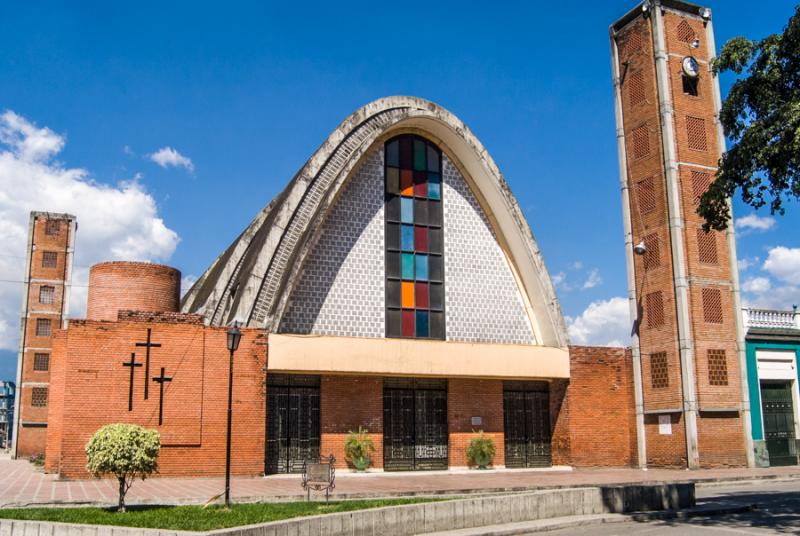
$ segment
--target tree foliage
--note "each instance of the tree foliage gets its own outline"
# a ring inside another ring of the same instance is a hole
[[[119,496],[118,511],[125,512],[125,496],[136,477],[143,479],[157,471],[157,461],[160,449],[160,435],[158,431],[145,429],[136,425],[124,424],[112,424],[100,428],[86,445],[87,469],[93,476],[114,475],[119,483]]]
[[[728,201],[738,188],[745,203],[755,208],[760,208],[768,204],[772,213],[784,214],[786,199],[800,199],[800,5],[781,34],[773,34],[760,41],[737,37],[728,41],[712,65],[715,73],[730,72],[741,75],[733,85],[721,108],[720,119],[726,135],[732,143],[728,151],[722,157],[716,179],[701,198],[698,213],[706,219],[706,228],[725,230],[730,216]]]

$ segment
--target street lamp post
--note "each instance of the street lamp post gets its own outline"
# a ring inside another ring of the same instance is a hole
[[[233,361],[234,357],[234,353],[238,348],[241,337],[241,332],[238,328],[238,323],[234,321],[227,332],[227,346],[230,353],[228,402],[227,423],[226,465],[225,494],[225,502],[226,508],[230,508],[230,477],[231,455],[232,406]]]

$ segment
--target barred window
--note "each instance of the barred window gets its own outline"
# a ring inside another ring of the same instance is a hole
[[[702,299],[704,322],[711,323],[722,324],[723,322],[721,291],[719,289],[705,288],[702,291]]]
[[[39,290],[39,304],[53,304],[55,300],[55,287],[51,286],[41,286]]]
[[[647,126],[645,125],[632,129],[631,133],[632,143],[632,152],[634,159],[644,158],[650,154],[649,133]]]
[[[626,54],[629,55],[642,51],[643,40],[640,32],[633,31],[628,35],[627,39],[623,45],[623,48]]]
[[[33,371],[49,371],[49,357],[50,357],[48,353],[34,353],[34,362]]]
[[[41,264],[42,268],[55,268],[57,265],[57,259],[58,255],[57,252],[48,251],[44,251],[42,255],[42,262]]]
[[[664,316],[663,295],[661,291],[658,291],[647,294],[646,299],[646,307],[647,327],[652,328],[662,326],[665,322]]]
[[[691,176],[692,190],[694,198],[694,204],[699,205],[701,195],[708,190],[711,182],[711,175],[708,173],[696,171],[692,171]]]
[[[725,349],[709,349],[707,354],[708,362],[708,370],[709,384],[715,386],[728,386],[728,376],[726,354]]]
[[[703,151],[707,151],[707,142],[706,135],[705,120],[697,117],[687,116],[686,119],[687,143],[689,148],[694,150]]]
[[[686,20],[682,20],[677,26],[676,30],[677,36],[679,41],[686,43],[690,43],[694,40],[696,36],[695,32]]]
[[[46,407],[48,400],[48,388],[44,387],[34,387],[30,390],[32,391],[31,400],[31,405],[34,407]]]
[[[651,384],[654,389],[665,388],[669,387],[668,361],[666,352],[657,352],[650,355],[650,364]]]
[[[46,337],[51,336],[51,319],[43,318],[37,318],[36,321],[36,336],[42,336]]]
[[[660,251],[658,235],[653,233],[644,237],[646,251],[643,257],[644,268],[647,269],[655,268],[660,266]]]
[[[707,232],[698,227],[697,232],[698,255],[700,263],[711,264],[718,264],[717,245],[716,235],[713,231]]]
[[[644,77],[642,70],[632,73],[628,77],[629,100],[632,107],[646,101],[646,97]]]
[[[636,192],[640,214],[646,214],[655,210],[657,201],[655,187],[655,182],[653,177],[648,177],[636,183]]]
[[[59,236],[61,229],[61,220],[47,220],[46,222],[45,231],[46,235],[55,236]]]

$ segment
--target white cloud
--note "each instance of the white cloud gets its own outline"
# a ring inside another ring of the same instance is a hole
[[[779,246],[770,249],[767,258],[762,267],[766,271],[780,280],[793,285],[800,285],[800,248],[788,248],[783,246]]]
[[[103,260],[125,259],[134,260],[167,260],[172,254],[179,240],[178,235],[166,226],[159,216],[155,201],[136,178],[113,187],[92,180],[87,169],[67,168],[52,159],[64,147],[65,139],[47,128],[41,128],[12,112],[0,114],[0,249],[5,255],[0,257],[0,279],[19,281],[23,279],[29,212],[35,210],[70,213],[77,216],[79,227],[76,237],[72,295],[70,315],[82,315],[85,308],[88,266]],[[16,349],[18,332],[7,327],[18,325],[22,286],[17,283],[0,283],[0,349]]]
[[[761,217],[755,214],[751,214],[746,216],[736,219],[735,226],[741,229],[749,229],[757,231],[766,231],[772,228],[776,224],[776,220],[769,216]]]
[[[191,159],[181,154],[176,150],[170,147],[164,147],[153,153],[148,156],[153,161],[163,168],[172,167],[183,167],[189,171],[194,172],[194,166]]]
[[[753,277],[745,280],[742,284],[742,290],[746,292],[750,292],[755,293],[765,292],[771,289],[771,284],[769,279],[765,277]]]
[[[599,270],[597,268],[593,268],[590,272],[587,278],[580,289],[585,290],[593,288],[602,283],[602,279],[599,274]]]
[[[572,270],[579,270],[583,268],[583,263],[580,261],[575,261],[569,264],[569,268]]]
[[[585,345],[620,346],[629,346],[631,328],[628,299],[622,297],[614,297],[609,299],[592,302],[581,314],[574,318],[570,317],[565,318],[570,339],[572,344]]]
[[[757,265],[760,261],[760,257],[753,257],[751,258],[741,258],[737,260],[737,264],[739,271],[744,271],[748,269],[753,266]]]
[[[551,277],[552,282],[554,286],[559,287],[563,285],[566,279],[566,275],[563,271],[557,273]]]

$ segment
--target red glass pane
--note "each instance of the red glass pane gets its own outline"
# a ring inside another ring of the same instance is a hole
[[[409,197],[413,195],[413,172],[410,170],[401,170],[400,181],[400,185],[401,195]]]
[[[414,174],[414,195],[420,197],[428,197],[428,191],[427,178],[424,172],[415,171]]]
[[[418,252],[428,252],[428,228],[422,227],[415,227],[414,231],[415,233],[415,250]]]
[[[428,289],[428,283],[421,283],[417,282],[419,283],[415,283],[415,299],[417,308],[426,309],[429,307]]]
[[[409,337],[413,337],[414,335],[415,319],[414,310],[402,310],[402,336]]]

